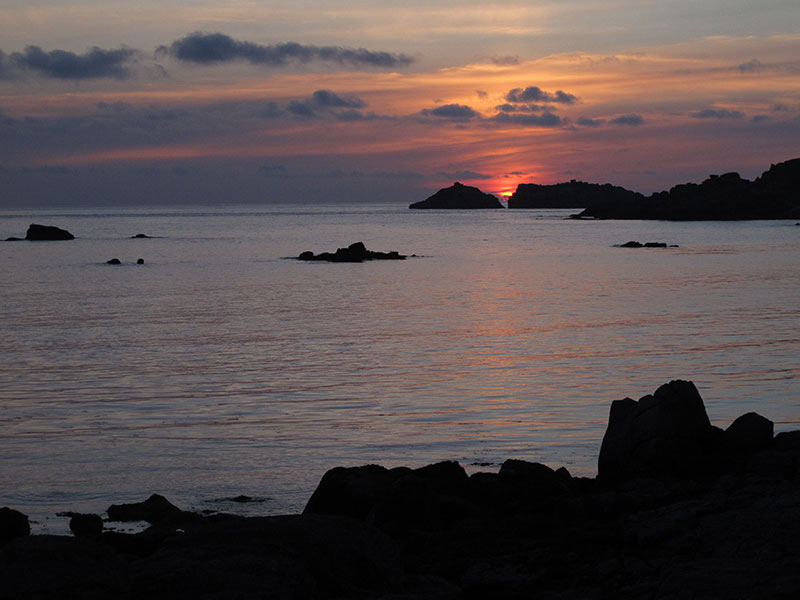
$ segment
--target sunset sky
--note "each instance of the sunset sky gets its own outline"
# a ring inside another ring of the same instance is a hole
[[[800,156],[800,10],[796,0],[563,0],[487,2],[284,0],[143,0],[5,0],[0,7],[0,207],[90,205],[165,205],[343,201],[411,203],[457,180],[505,196],[523,182],[552,183],[573,179],[620,185],[646,193],[730,170],[752,179],[774,163]]]

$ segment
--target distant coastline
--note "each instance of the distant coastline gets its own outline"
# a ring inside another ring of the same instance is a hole
[[[800,157],[773,165],[753,181],[744,179],[734,172],[710,176],[699,184],[687,183],[647,196],[619,186],[573,181],[548,185],[520,183],[508,202],[508,209],[538,209],[561,208],[585,209],[571,216],[576,219],[609,219],[691,221],[706,220],[800,219]],[[503,207],[498,199],[475,188],[456,182],[452,187],[442,189],[425,200],[409,206],[415,209],[466,209]]]

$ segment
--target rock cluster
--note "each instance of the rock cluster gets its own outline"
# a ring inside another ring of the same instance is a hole
[[[456,181],[451,187],[441,189],[427,199],[411,204],[409,209],[454,209],[458,210],[465,209],[489,209],[504,208],[503,204],[493,195],[482,192],[479,188],[464,185]]]
[[[104,531],[98,537],[95,518],[91,537],[29,536],[21,529],[0,539],[0,598],[80,597],[85,598],[219,598],[226,597],[427,599],[514,598],[786,598],[800,595],[800,519],[800,431],[773,435],[773,423],[754,412],[740,416],[725,431],[712,426],[699,393],[691,382],[676,380],[637,401],[627,398],[613,403],[599,458],[598,478],[573,478],[566,469],[520,460],[507,460],[497,472],[467,474],[457,462],[448,461],[413,469],[370,465],[331,469],[323,477],[302,515],[244,518],[227,515],[203,516],[185,512],[156,494],[142,503],[108,507],[109,519],[146,519],[154,525],[139,534]],[[7,532],[5,519],[18,524],[20,516],[0,510],[0,532]]]
[[[304,251],[298,256],[298,260],[311,261],[342,262],[360,262],[376,260],[403,260],[407,256],[401,255],[396,251],[384,252],[373,251],[367,250],[363,242],[356,242],[345,248],[338,248],[335,253],[325,252],[319,254],[315,254],[310,251]]]

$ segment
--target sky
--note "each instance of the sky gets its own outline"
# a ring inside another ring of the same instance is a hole
[[[505,197],[520,183],[550,184],[573,179],[619,185],[647,194],[733,170],[751,180],[777,162],[800,157],[800,10],[796,0],[598,0],[488,1],[240,0],[142,0],[5,0],[0,7],[0,207],[200,205],[255,203],[416,202],[457,181]]]

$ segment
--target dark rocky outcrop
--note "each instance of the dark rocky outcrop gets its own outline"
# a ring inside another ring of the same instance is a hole
[[[120,265],[122,264],[119,258],[113,258],[106,261],[106,264],[115,265]]]
[[[615,247],[628,248],[656,248],[679,247],[676,245],[669,245],[664,242],[649,242],[643,243],[636,241],[629,241],[622,244],[615,245]]]
[[[94,538],[26,536],[0,544],[0,598],[191,598],[197,600],[227,598],[380,598],[384,600],[505,598],[646,599],[796,598],[800,593],[800,519],[800,431],[772,435],[772,423],[752,412],[742,416],[724,431],[712,426],[694,383],[676,380],[637,401],[626,399],[613,402],[600,457],[599,478],[573,478],[566,469],[515,459],[507,460],[497,472],[467,474],[457,462],[446,461],[419,468],[367,466],[332,469],[325,474],[302,515],[242,518],[229,515],[191,516],[159,496],[126,508],[126,517],[151,520],[152,526],[136,535],[106,531]]]
[[[28,517],[22,513],[9,507],[0,508],[0,545],[1,545],[14,538],[26,536],[30,534],[30,527]]]
[[[427,199],[411,204],[410,209],[484,209],[504,208],[502,203],[494,195],[482,192],[479,188],[464,185],[456,181],[451,187],[441,189]]]
[[[360,262],[376,260],[403,260],[407,257],[395,251],[385,252],[372,251],[367,250],[363,242],[356,242],[345,248],[338,248],[335,253],[325,252],[319,254],[315,254],[310,251],[304,251],[298,256],[298,260],[309,261],[344,262]]]
[[[675,186],[668,191],[658,192],[646,198],[626,200],[608,200],[593,204],[577,215],[576,218],[619,219],[700,220],[797,219],[800,214],[800,158],[773,165],[754,181],[744,179],[737,173],[727,173],[719,176],[712,175],[700,184],[688,183]]]
[[[93,514],[73,514],[70,519],[69,526],[72,533],[77,537],[99,538],[103,531],[103,520],[99,515]]]
[[[142,233],[140,233],[130,237],[132,238],[130,239],[149,239],[152,237]]]
[[[125,522],[130,521],[145,521],[151,523],[157,523],[166,519],[180,515],[184,512],[167,500],[164,496],[157,494],[152,494],[148,499],[142,502],[116,505],[111,505],[107,510],[109,520]]]
[[[138,258],[136,262],[137,265],[141,265],[145,262],[143,258]]]
[[[35,241],[50,241],[73,240],[74,236],[68,231],[52,226],[48,226],[36,224],[31,224],[28,229],[26,235],[26,240]]]
[[[608,184],[595,184],[572,180],[567,182],[550,185],[542,185],[530,183],[520,184],[508,200],[508,209],[545,208],[585,208],[596,204],[605,203],[634,202],[645,198],[642,194],[621,187]]]

